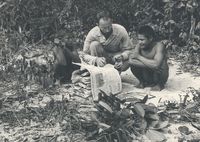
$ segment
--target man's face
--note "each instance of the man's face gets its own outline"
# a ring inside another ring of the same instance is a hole
[[[107,34],[111,32],[112,30],[112,20],[109,18],[101,18],[99,21],[99,25],[98,25],[100,29],[103,34]]]
[[[152,42],[152,38],[148,38],[145,36],[141,34],[138,34],[138,42],[140,46],[140,48],[144,49],[148,48],[148,45]]]

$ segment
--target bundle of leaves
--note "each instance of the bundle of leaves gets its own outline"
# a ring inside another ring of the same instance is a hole
[[[142,141],[147,140],[158,141],[162,141],[166,139],[163,133],[162,133],[164,129],[168,126],[168,122],[165,118],[160,116],[157,108],[152,104],[145,104],[148,98],[148,95],[142,100],[134,99],[126,105],[127,100],[119,100],[116,96],[112,95],[106,95],[102,90],[102,95],[100,92],[100,98],[96,105],[98,110],[91,123],[96,126],[88,132],[88,140],[96,140],[100,142],[108,142],[115,141],[122,142],[120,141],[126,142],[130,142],[134,140],[138,140]],[[86,126],[86,132],[88,129]]]
[[[189,87],[186,91],[186,93],[182,95],[180,95],[180,102],[177,102],[167,101],[164,103],[164,107],[162,106],[158,106],[162,108],[163,112],[163,114],[167,115],[170,119],[171,121],[180,122],[190,122],[195,124],[196,123],[198,124],[200,120],[200,111],[199,107],[200,95],[200,91],[195,89],[191,87]],[[196,128],[199,129],[200,129],[200,128]]]

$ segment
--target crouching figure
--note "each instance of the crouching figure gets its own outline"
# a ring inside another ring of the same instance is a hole
[[[138,39],[138,43],[135,48],[134,52],[131,53],[129,57],[129,64],[132,72],[134,76],[138,79],[140,83],[137,86],[138,88],[151,87],[151,90],[157,90],[159,91],[163,89],[166,82],[167,82],[169,73],[169,68],[167,62],[167,53],[165,47],[161,42],[157,42],[154,37],[155,37],[154,30],[149,26],[142,26],[138,31],[137,35]]]

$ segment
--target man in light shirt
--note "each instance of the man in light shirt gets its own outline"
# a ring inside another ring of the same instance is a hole
[[[102,67],[109,63],[109,64],[113,64],[115,68],[121,72],[127,70],[129,66],[128,62],[129,54],[132,48],[133,47],[128,34],[125,28],[122,26],[118,24],[113,24],[112,21],[110,14],[108,11],[102,11],[97,14],[98,25],[91,29],[88,34],[85,40],[83,49],[83,53],[81,56],[83,61],[87,63]]]

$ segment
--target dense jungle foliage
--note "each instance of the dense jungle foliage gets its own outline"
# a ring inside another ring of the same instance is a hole
[[[52,41],[52,42],[58,39],[66,43],[72,43],[78,47],[82,47],[85,36],[92,27],[96,25],[96,14],[99,10],[106,9],[111,11],[114,22],[124,25],[132,38],[133,36],[134,38],[135,32],[138,28],[138,26],[146,24],[151,25],[156,31],[158,39],[165,40],[166,47],[173,50],[172,51],[187,52],[192,56],[195,52],[199,52],[200,40],[200,1],[196,0],[94,0],[41,0],[1,0],[0,7],[0,26],[2,43],[1,44],[1,49],[5,46],[11,47],[14,51],[18,51],[21,46],[39,42]],[[199,65],[199,58],[193,61]]]
[[[0,128],[2,128],[0,134],[0,141],[9,142],[15,142],[38,141],[47,142],[53,141],[60,142],[77,141],[85,142],[86,138],[90,138],[95,134],[92,128],[90,133],[82,128],[90,128],[99,124],[99,120],[93,121],[93,113],[87,111],[94,105],[88,91],[79,84],[68,84],[61,86],[55,86],[55,82],[53,66],[54,58],[52,49],[56,46],[68,45],[77,49],[81,49],[86,35],[90,29],[96,25],[96,16],[97,12],[103,9],[109,10],[112,15],[114,23],[118,23],[124,26],[127,30],[133,42],[136,42],[136,32],[139,26],[147,24],[153,27],[157,34],[157,38],[163,42],[176,63],[180,63],[176,75],[189,71],[199,78],[200,71],[200,0],[0,0],[0,107],[1,111],[0,116]],[[168,110],[172,110],[176,117],[172,117],[175,123],[185,121],[192,124],[194,128],[200,129],[199,123],[200,109],[198,109],[200,100],[200,92],[190,87],[183,100],[180,95],[180,103],[168,101],[164,104]],[[145,111],[141,106],[136,105],[136,112],[144,117]],[[163,139],[163,134],[159,134],[154,132],[149,133],[150,138],[153,136],[159,139]],[[139,130],[145,129],[150,125],[141,119],[140,123],[144,124]],[[145,140],[139,136],[131,135],[133,139],[140,138],[141,142]],[[187,100],[188,94],[193,96],[193,100]],[[151,104],[150,109],[153,107],[153,112],[159,110]],[[192,132],[188,130],[186,136]],[[172,116],[169,111],[168,116]],[[157,118],[157,113],[153,117]],[[165,123],[164,128],[169,123]],[[186,139],[182,137],[180,141]],[[188,81],[189,85],[193,83]],[[185,131],[185,127],[181,127]],[[89,109],[84,110],[85,107]]]

